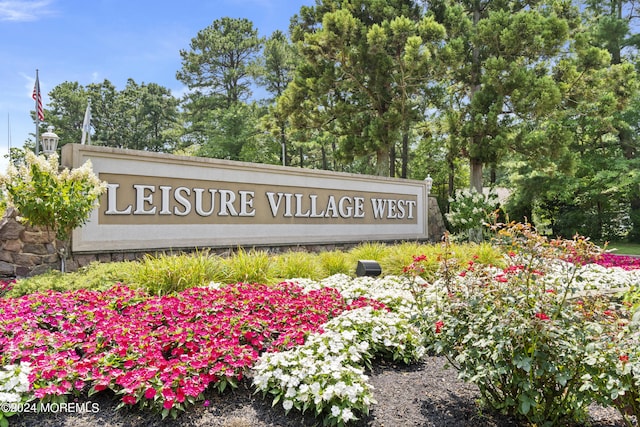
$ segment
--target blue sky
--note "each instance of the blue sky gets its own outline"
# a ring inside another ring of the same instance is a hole
[[[290,17],[297,13],[302,5],[315,5],[314,0],[102,0],[0,0],[0,89],[0,172],[5,172],[7,163],[4,158],[10,138],[12,146],[20,146],[36,130],[29,113],[35,106],[31,97],[37,68],[45,109],[49,101],[48,92],[59,84],[68,81],[77,81],[83,86],[108,79],[119,89],[123,89],[129,77],[140,83],[156,83],[171,89],[174,95],[179,96],[184,93],[185,88],[174,76],[181,67],[179,49],[188,49],[190,41],[202,29],[221,17],[246,18],[252,21],[260,36],[267,36],[277,29],[287,31]]]

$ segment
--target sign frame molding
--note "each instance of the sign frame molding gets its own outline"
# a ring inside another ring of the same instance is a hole
[[[245,246],[279,246],[345,244],[373,241],[422,241],[428,239],[428,192],[424,181],[412,180],[234,161],[76,144],[66,144],[62,149],[62,167],[77,168],[90,159],[95,175],[114,176],[119,175],[140,176],[152,179],[181,179],[215,184],[226,183],[230,186],[272,186],[275,193],[284,188],[316,190],[321,191],[360,194],[387,194],[395,198],[415,201],[414,218],[395,222],[389,219],[372,222],[370,211],[366,216],[368,223],[359,223],[354,219],[340,219],[345,223],[334,223],[320,219],[313,221],[300,218],[279,219],[280,223],[251,223],[251,218],[245,218],[242,224],[217,223],[197,224],[184,223],[174,224],[149,223],[148,216],[143,219],[148,223],[135,223],[135,217],[131,224],[101,224],[100,213],[104,223],[105,195],[101,200],[101,205],[93,211],[87,223],[73,232],[71,250],[75,253],[92,253],[108,251],[145,251],[167,249],[219,248]],[[254,208],[264,210],[263,194],[257,194]],[[144,211],[152,211],[152,195],[147,191]],[[370,200],[365,200],[365,209],[369,209]],[[304,213],[309,210],[305,204]],[[123,208],[130,204],[125,202]]]

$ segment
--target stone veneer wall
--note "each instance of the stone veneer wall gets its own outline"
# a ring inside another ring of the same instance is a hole
[[[430,242],[440,242],[444,236],[446,231],[447,231],[443,217],[436,198],[434,197],[428,197],[428,234]]]
[[[60,262],[53,243],[55,237],[52,233],[40,228],[26,226],[17,220],[18,214],[13,208],[9,208],[0,222],[0,277],[22,277],[39,274],[54,268],[59,268]]]
[[[18,221],[18,212],[10,207],[0,221],[0,278],[17,278],[37,275],[53,269],[60,270],[61,264],[54,244],[55,238],[54,234],[42,228],[27,226]],[[65,271],[74,271],[93,262],[113,262],[132,261],[142,258],[147,252],[134,251],[130,252],[108,252],[73,254],[66,260]],[[429,197],[429,234],[431,241],[440,241],[446,231],[443,219],[435,198]],[[283,252],[287,250],[302,250],[312,252],[318,252],[322,250],[334,250],[338,249],[347,250],[358,244],[324,244],[320,245],[305,245],[266,247],[271,253]],[[232,251],[227,248],[221,248],[213,251],[219,254],[227,254]],[[157,249],[153,254],[172,252],[171,249]]]

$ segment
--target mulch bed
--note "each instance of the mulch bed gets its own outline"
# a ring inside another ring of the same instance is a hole
[[[375,387],[374,395],[378,403],[373,406],[369,415],[353,424],[354,427],[512,427],[521,425],[514,419],[482,411],[476,402],[480,396],[476,386],[459,381],[454,370],[445,368],[445,359],[441,357],[426,357],[422,362],[407,366],[385,362],[377,363],[370,374],[370,383]],[[262,398],[262,394],[254,394],[247,380],[237,388],[220,395],[210,391],[208,408],[201,405],[189,409],[175,420],[169,419],[162,420],[158,414],[134,409],[115,409],[119,401],[113,394],[102,392],[87,399],[100,406],[96,413],[58,413],[22,414],[10,418],[10,427],[73,427],[137,427],[150,426],[201,427],[267,427],[322,426],[322,420],[313,418],[312,414],[303,415],[293,410],[287,416],[279,404],[272,408],[270,400]],[[591,406],[588,427],[624,427],[625,423],[616,409]]]

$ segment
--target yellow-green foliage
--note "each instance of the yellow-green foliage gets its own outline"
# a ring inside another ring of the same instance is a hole
[[[321,278],[322,274],[322,270],[320,257],[316,254],[305,252],[299,252],[289,251],[282,254],[276,255],[273,264],[273,275],[280,280],[284,280],[294,278],[307,278],[316,280]]]
[[[404,268],[412,263],[415,256],[424,255],[428,258],[421,263],[425,268],[424,279],[430,279],[437,272],[439,264],[438,260],[440,253],[440,249],[438,245],[418,243],[419,242],[403,242],[401,244],[390,246],[390,251],[386,258],[380,263],[383,270],[383,275],[402,275]]]
[[[499,266],[503,264],[502,251],[488,243],[476,244],[470,243],[447,245],[443,243],[435,244],[430,244],[415,242],[404,242],[400,244],[386,246],[386,250],[378,250],[379,258],[366,258],[376,260],[381,266],[383,275],[402,275],[404,268],[412,263],[414,256],[426,255],[426,260],[421,262],[421,266],[425,268],[424,278],[428,280],[434,279],[438,272],[441,260],[449,254],[449,258],[454,258],[461,269],[471,261]],[[352,253],[362,254],[361,248],[356,248]],[[354,262],[365,257],[356,258]],[[371,250],[367,248],[365,252]]]
[[[222,283],[235,283],[239,282],[250,283],[273,283],[274,279],[274,274],[271,268],[272,259],[267,252],[253,249],[248,252],[241,248],[223,261],[225,276]]]
[[[389,274],[386,270],[386,261],[393,249],[390,246],[383,243],[375,242],[367,242],[359,245],[348,251],[347,258],[350,264],[349,275],[355,275],[358,260],[373,260],[378,262],[381,266],[383,275]]]
[[[61,292],[81,289],[104,290],[109,288],[118,283],[123,283],[128,284],[133,270],[137,267],[137,263],[128,262],[110,263],[101,263],[95,262],[72,273],[63,273],[59,271],[52,271],[36,276],[28,278],[20,279],[14,284],[13,289],[4,296],[9,297],[17,297],[32,293],[52,290]]]
[[[320,261],[322,271],[321,275],[324,277],[328,277],[337,274],[350,274],[355,268],[351,259],[348,255],[341,251],[331,251],[321,252],[317,255]]]
[[[502,251],[499,248],[492,245],[489,243],[485,242],[483,243],[471,245],[474,249],[475,254],[478,255],[477,262],[485,264],[489,264],[501,267],[505,267],[505,264]]]
[[[488,243],[476,244],[430,244],[414,242],[405,242],[397,245],[387,245],[380,243],[365,243],[347,251],[337,250],[317,253],[293,252],[271,255],[264,251],[239,249],[227,257],[212,255],[207,250],[189,254],[147,256],[138,262],[104,263],[94,263],[74,273],[63,273],[56,271],[18,281],[6,296],[15,297],[39,291],[51,290],[64,291],[85,288],[99,290],[106,289],[119,282],[134,287],[141,287],[153,295],[165,294],[180,291],[190,287],[202,286],[212,281],[224,283],[246,282],[251,283],[274,283],[291,278],[309,278],[317,280],[339,273],[354,275],[358,259],[371,259],[380,263],[383,275],[402,275],[404,267],[412,263],[414,256],[425,255],[427,259],[420,264],[426,269],[422,276],[427,280],[434,280],[438,273],[439,261],[446,256],[455,261],[461,269],[470,261],[501,266],[503,262],[501,250]]]
[[[132,271],[131,284],[143,287],[152,295],[161,295],[180,291],[192,287],[203,286],[212,281],[219,281],[225,279],[224,263],[220,257],[211,254],[207,251],[200,251],[189,254],[161,254],[156,256],[148,255],[144,257]]]
[[[451,252],[453,252],[453,257],[456,258],[460,267],[464,267],[471,261],[479,263],[501,266],[504,264],[503,255],[500,249],[488,243],[482,243],[478,244],[474,243],[464,243],[464,244],[451,245]],[[446,252],[443,248],[442,255]]]
[[[362,259],[371,260],[375,260],[379,262],[383,259],[386,258],[391,250],[390,246],[383,243],[375,242],[367,242],[357,246],[350,251],[349,252],[350,256],[357,261],[357,260]]]

